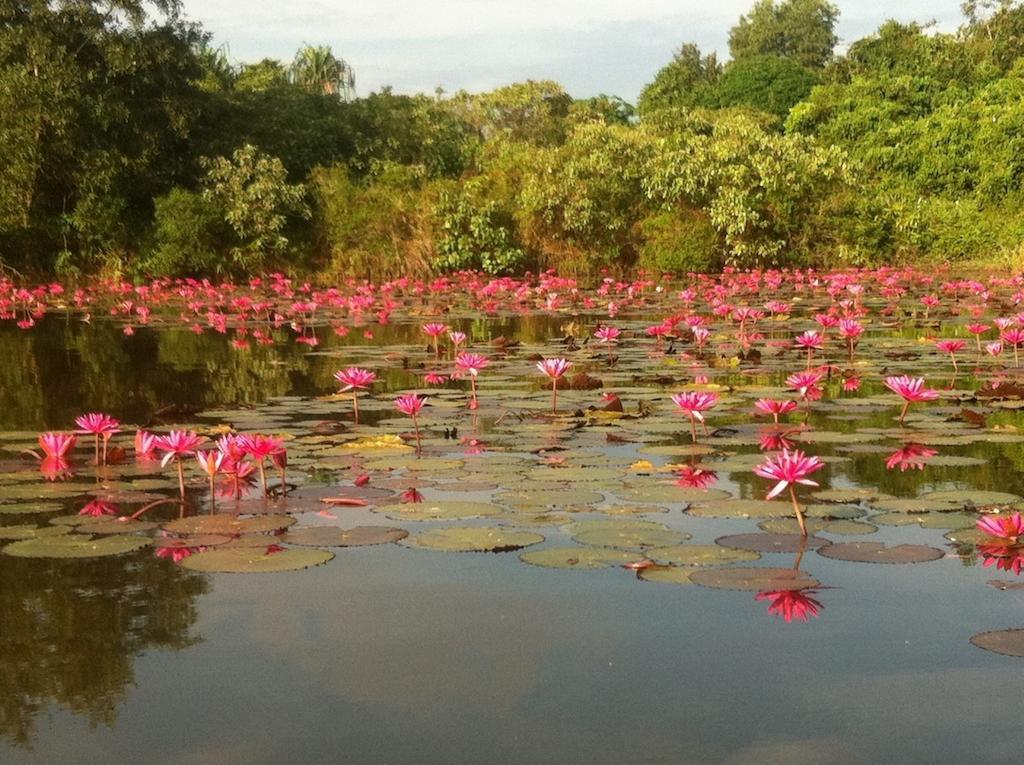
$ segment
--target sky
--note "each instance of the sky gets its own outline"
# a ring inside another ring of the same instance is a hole
[[[475,93],[526,79],[558,80],[577,99],[605,92],[632,101],[683,42],[695,42],[705,51],[715,50],[726,57],[728,30],[754,0],[346,0],[292,0],[271,3],[264,0],[184,0],[185,14],[213,34],[215,46],[225,44],[233,62],[251,62],[267,56],[289,61],[302,44],[328,45],[355,70],[357,95],[366,95],[389,84],[398,93],[469,90]],[[935,21],[937,30],[951,31],[961,23],[960,0],[838,0],[841,12],[838,28],[840,47],[868,34],[886,19]]]

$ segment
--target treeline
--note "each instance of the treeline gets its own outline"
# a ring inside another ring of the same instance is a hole
[[[761,0],[730,30],[728,63],[685,43],[632,105],[613,95],[574,100],[558,83],[529,81],[478,94],[403,96],[386,90],[356,99],[354,72],[328,48],[304,47],[290,63],[270,59],[234,67],[200,27],[181,16],[177,0],[0,0],[0,264],[27,274],[186,275],[235,276],[270,268],[333,277],[372,277],[474,268],[497,274],[547,268],[581,276],[606,267],[672,272],[717,270],[726,265],[868,264],[915,259],[1018,263],[1024,231],[1021,184],[1024,159],[1024,7],[1014,2],[968,2],[962,27],[952,34],[891,21],[836,56],[838,8],[823,0]]]

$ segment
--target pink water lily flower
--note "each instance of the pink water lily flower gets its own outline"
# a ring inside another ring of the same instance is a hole
[[[936,348],[941,352],[949,354],[954,368],[954,373],[958,372],[957,362],[955,354],[966,347],[966,341],[955,339],[949,339],[945,340],[938,340],[935,344]]]
[[[884,383],[886,387],[903,398],[905,402],[898,422],[903,425],[910,403],[928,401],[936,399],[939,395],[938,391],[924,387],[925,383],[924,378],[914,378],[905,375],[885,377]]]
[[[449,330],[448,326],[442,323],[433,322],[422,325],[422,331],[431,338],[436,358],[439,355],[439,338]]]
[[[64,458],[71,449],[75,446],[77,439],[75,435],[71,434],[56,432],[46,432],[38,436],[38,442],[45,456],[53,458]]]
[[[172,430],[168,435],[156,437],[156,448],[166,453],[161,461],[161,466],[165,467],[173,459],[176,463],[179,481],[179,488],[182,501],[185,497],[185,489],[182,459],[184,455],[194,453],[197,449],[206,439],[191,431],[180,431]]]
[[[558,381],[573,364],[565,358],[552,358],[550,359],[543,359],[536,364],[537,369],[552,380],[552,414],[556,413],[557,409],[557,385]]]
[[[701,422],[706,435],[707,431],[703,413],[717,405],[719,398],[717,394],[712,392],[686,391],[672,396],[671,399],[681,411],[686,413],[690,419],[692,441],[696,442],[696,421]]]
[[[455,364],[459,373],[466,373],[470,374],[471,392],[470,408],[474,409],[478,408],[476,379],[480,371],[489,365],[489,359],[481,354],[466,352],[460,352],[455,360]]]
[[[356,367],[349,368],[335,372],[334,377],[343,386],[338,393],[352,393],[354,420],[358,424],[359,418],[357,390],[367,390],[375,382],[377,378],[375,373],[364,368]]]
[[[766,498],[770,500],[788,488],[798,522],[803,536],[808,536],[803,514],[796,499],[795,484],[817,487],[818,483],[808,478],[809,475],[821,469],[824,465],[817,456],[807,456],[801,451],[785,449],[776,457],[767,457],[764,462],[754,467],[754,474],[777,482]]]
[[[1009,515],[986,515],[979,518],[976,523],[978,530],[993,537],[1007,540],[1016,543],[1020,537],[1024,536],[1024,519],[1019,511]]]
[[[396,398],[394,402],[397,409],[402,413],[412,418],[414,426],[418,452],[421,447],[421,441],[420,430],[418,426],[418,415],[426,401],[426,397],[413,393],[409,393]]]
[[[154,452],[157,447],[157,436],[142,430],[137,430],[134,439],[134,447],[136,459],[145,460],[150,460],[154,459]]]
[[[252,458],[256,463],[259,470],[264,496],[269,493],[265,469],[265,460],[285,451],[284,439],[257,434],[243,434],[238,437],[237,443],[242,452]]]
[[[119,431],[119,421],[109,415],[102,413],[89,413],[75,418],[76,423],[81,430],[77,431],[82,434],[93,434],[95,441],[95,458],[96,464],[105,464],[107,447],[110,437]],[[100,449],[101,438],[102,440],[102,455]]]

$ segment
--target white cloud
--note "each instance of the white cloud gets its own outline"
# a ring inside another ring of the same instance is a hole
[[[358,92],[364,94],[390,84],[399,92],[428,92],[439,85],[450,91],[461,89],[479,90],[526,78],[558,79],[577,97],[608,91],[632,100],[683,41],[697,42],[702,48],[727,53],[727,31],[754,0],[568,0],[350,0],[344,3],[319,0],[290,0],[287,4],[230,0],[183,0],[186,13],[213,33],[216,44],[227,43],[233,59],[247,61],[267,56],[288,60],[301,44],[327,44],[352,64],[357,76]],[[885,18],[939,22],[939,28],[952,29],[960,22],[959,0],[904,0],[898,5],[878,0],[841,1],[839,35],[845,44],[873,31]]]

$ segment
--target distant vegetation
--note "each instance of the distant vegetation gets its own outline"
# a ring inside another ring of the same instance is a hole
[[[680,272],[767,265],[866,265],[900,260],[1020,263],[1024,233],[1024,6],[1015,2],[967,2],[963,26],[951,35],[893,20],[836,55],[838,7],[822,0],[760,0],[729,32],[729,62],[686,42],[642,92],[635,107],[612,95],[576,100],[554,81],[529,81],[478,94],[400,96],[387,89],[357,99],[352,67],[326,47],[304,47],[290,63],[270,59],[234,66],[201,28],[181,16],[177,0],[12,0],[0,14],[0,263],[24,274],[229,277],[272,268],[329,279],[479,269],[495,274],[554,268],[565,274],[593,275],[603,268]]]

